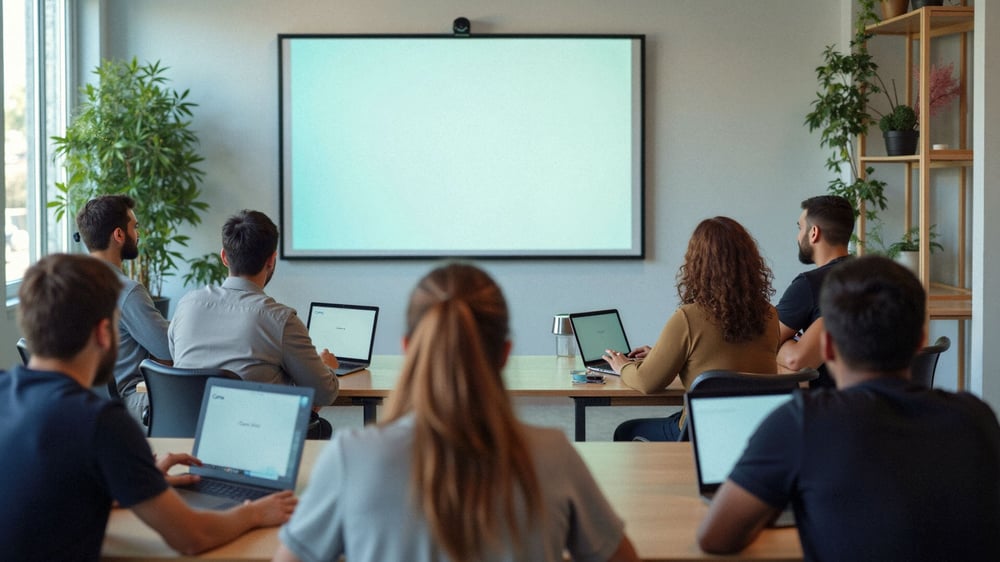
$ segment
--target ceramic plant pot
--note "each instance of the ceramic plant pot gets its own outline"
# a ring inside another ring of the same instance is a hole
[[[909,4],[908,0],[881,0],[881,8],[883,16],[882,19],[885,20],[898,16],[906,12]]]
[[[912,155],[916,153],[919,136],[919,131],[910,130],[908,131],[886,131],[882,133],[885,141],[887,156],[895,156]]]

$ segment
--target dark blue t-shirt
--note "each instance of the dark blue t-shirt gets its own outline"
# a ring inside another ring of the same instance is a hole
[[[819,299],[821,287],[827,273],[836,265],[850,256],[843,256],[832,260],[823,266],[802,273],[795,277],[783,294],[776,307],[780,323],[796,331],[804,331],[821,316],[819,305]],[[818,370],[820,374],[819,378],[811,383],[810,387],[834,387],[835,385],[824,365],[820,365]]]
[[[98,560],[113,499],[126,508],[158,495],[168,488],[163,475],[156,467],[150,448],[140,428],[119,402],[102,399],[62,373],[30,370],[19,366],[6,373],[0,372],[0,448],[5,458],[5,469],[0,481],[0,540],[3,558],[13,560]]]
[[[902,379],[882,378],[855,385],[841,391],[825,390],[799,393],[762,422],[729,478],[768,504],[779,508],[792,503],[806,560],[890,561],[1000,560],[1000,424],[989,406],[970,394],[927,389]]]

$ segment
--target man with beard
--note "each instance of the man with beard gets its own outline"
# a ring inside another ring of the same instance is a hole
[[[19,290],[18,322],[32,352],[28,365],[0,375],[0,448],[8,462],[0,483],[0,541],[5,559],[22,561],[75,560],[98,560],[112,502],[133,510],[142,521],[158,532],[171,547],[188,555],[221,545],[255,527],[280,525],[288,519],[297,501],[288,490],[225,511],[209,512],[190,509],[170,486],[193,483],[198,477],[190,474],[165,477],[165,472],[175,464],[196,465],[201,461],[187,454],[170,454],[156,461],[142,432],[119,401],[103,399],[87,389],[111,381],[118,339],[116,306],[122,285],[115,273],[100,261],[89,256],[58,254],[45,257],[26,271]]]
[[[245,380],[310,387],[315,390],[314,413],[309,430],[309,438],[329,438],[332,432],[331,424],[317,415],[318,408],[331,404],[336,398],[340,384],[332,371],[338,364],[336,357],[326,349],[318,354],[305,326],[293,308],[278,303],[262,291],[273,276],[277,259],[278,229],[268,216],[258,211],[244,210],[226,220],[222,230],[223,246],[220,257],[229,269],[229,276],[221,286],[211,286],[190,292],[178,301],[168,333],[171,353],[176,367],[229,369]]]
[[[155,307],[146,288],[122,273],[123,261],[138,258],[138,226],[134,211],[135,201],[126,195],[106,195],[91,200],[81,209],[76,218],[79,234],[92,256],[99,258],[113,267],[123,286],[118,303],[120,314],[119,324],[120,340],[119,351],[114,370],[115,383],[119,395],[134,418],[142,424],[148,405],[148,394],[135,392],[136,386],[142,379],[138,367],[142,360],[151,357],[169,365],[170,353],[167,337],[168,323]]]
[[[785,291],[776,307],[780,323],[780,346],[776,357],[780,372],[793,372],[805,368],[818,368],[820,377],[811,383],[810,387],[834,387],[834,382],[823,365],[819,344],[823,326],[819,304],[819,295],[823,280],[833,266],[849,257],[848,245],[854,228],[855,218],[854,209],[848,200],[839,196],[817,196],[805,200],[800,204],[803,210],[797,222],[798,230],[797,240],[799,260],[804,264],[816,264],[816,269],[799,274]]]

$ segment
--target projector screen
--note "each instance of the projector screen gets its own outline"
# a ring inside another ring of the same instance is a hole
[[[421,36],[295,35],[279,34],[281,254],[283,258],[600,257],[641,258],[644,254],[644,98],[644,36]]]

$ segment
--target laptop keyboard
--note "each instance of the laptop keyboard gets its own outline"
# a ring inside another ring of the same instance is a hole
[[[270,491],[237,485],[215,480],[208,480],[204,479],[188,487],[191,490],[215,496],[223,497],[241,502],[245,500],[255,500],[271,493]]]

